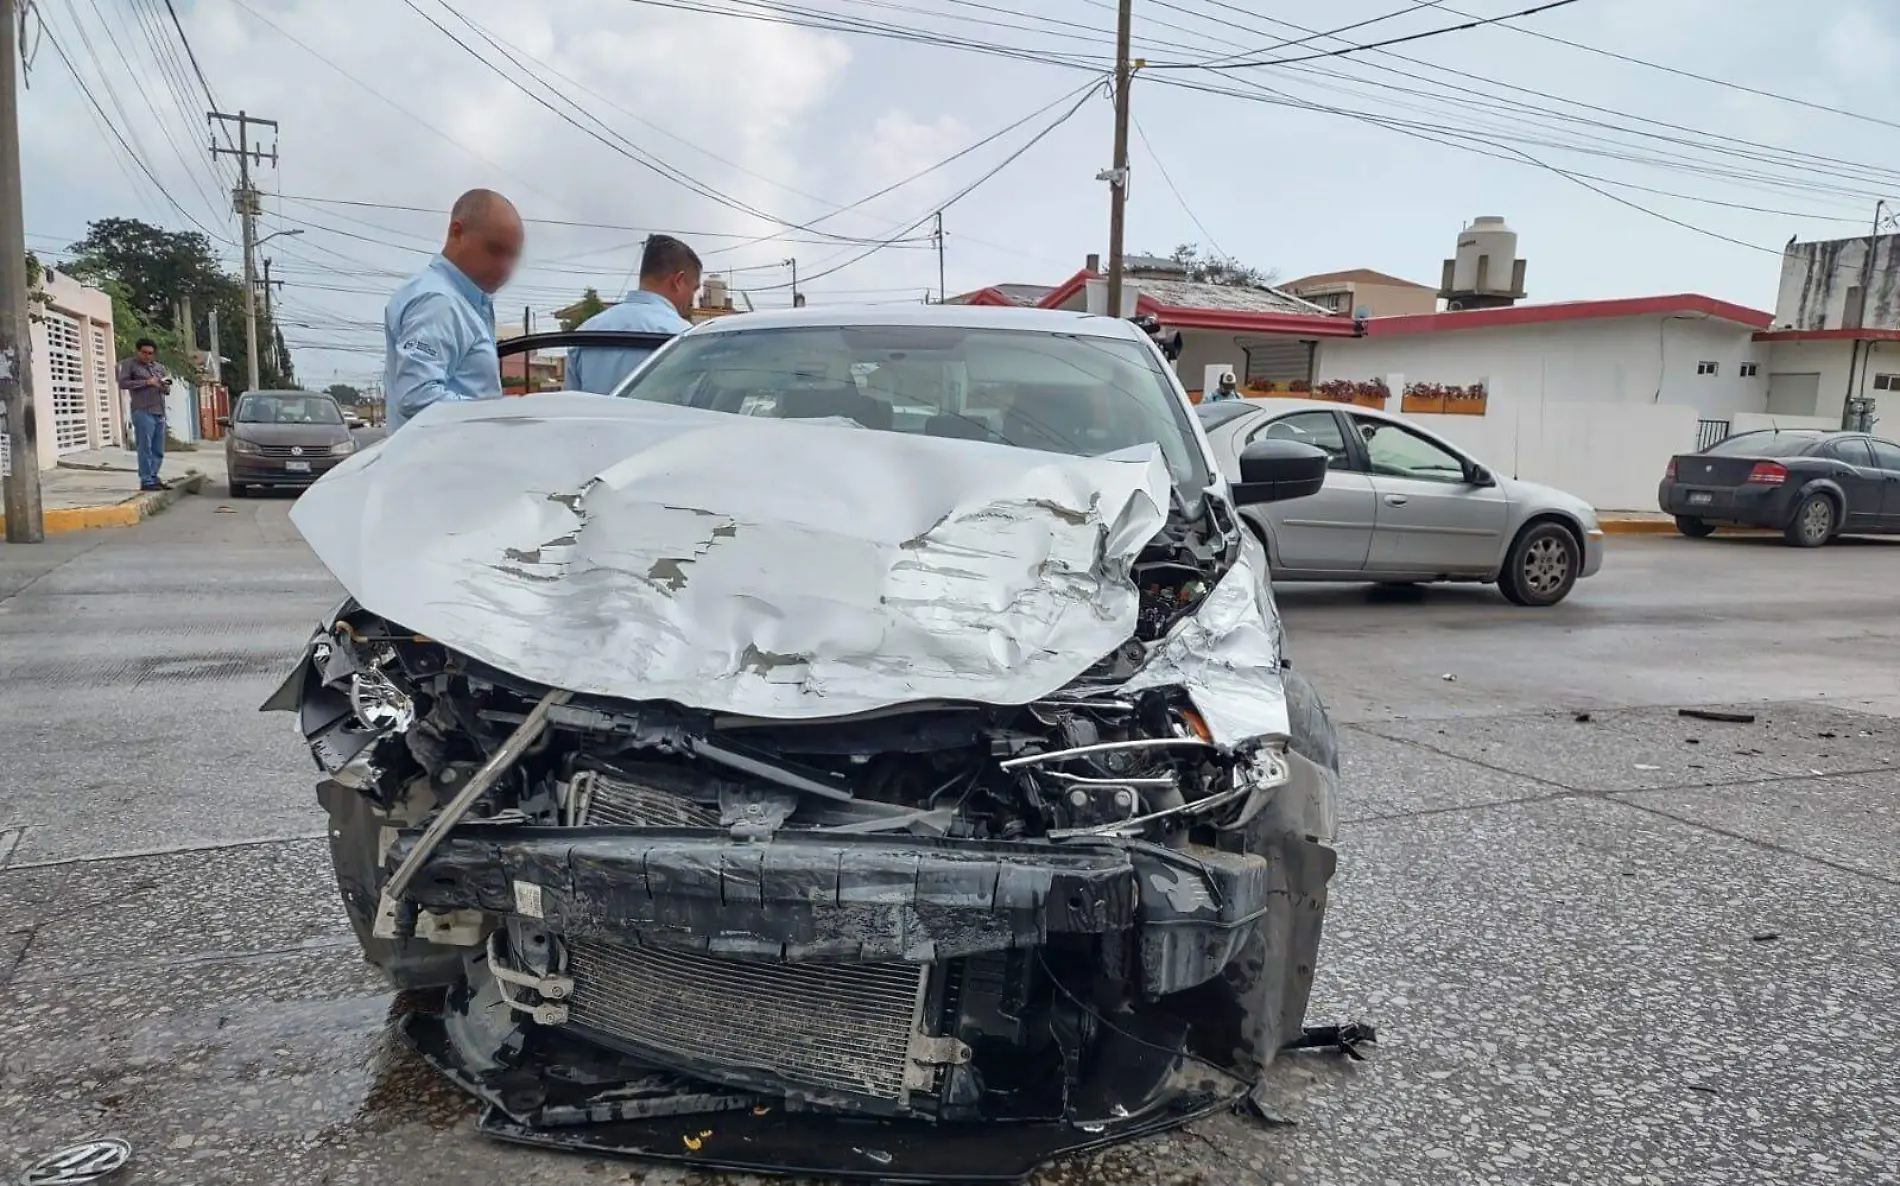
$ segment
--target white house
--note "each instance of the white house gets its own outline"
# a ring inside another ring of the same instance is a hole
[[[38,446],[37,467],[52,469],[61,455],[120,443],[127,417],[117,390],[112,303],[108,294],[51,269],[44,271],[29,310],[34,419]],[[12,465],[11,442],[5,431],[4,413],[0,413],[0,465]]]
[[[1361,337],[1328,339],[1320,347],[1314,386],[1384,383],[1389,411],[1404,411],[1506,473],[1568,489],[1604,508],[1637,509],[1653,506],[1655,486],[1671,456],[1751,425],[1768,411],[1769,346],[1754,339],[1772,322],[1769,314],[1692,293],[1646,298],[1541,304],[1369,319]],[[1434,392],[1447,388],[1483,394],[1455,402],[1458,414],[1432,412]]]

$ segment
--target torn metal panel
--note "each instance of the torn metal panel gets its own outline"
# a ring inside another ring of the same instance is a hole
[[[530,401],[440,405],[389,441],[339,467],[300,499],[291,516],[320,558],[363,607],[515,676],[574,691],[780,719],[832,717],[931,698],[1016,705],[1056,691],[1135,633],[1139,600],[1128,567],[1165,520],[1170,477],[1155,447],[1090,459],[1002,446],[574,395],[545,395]]]
[[[1260,737],[1286,737],[1289,729],[1286,696],[1279,675],[1281,644],[1279,619],[1272,600],[1264,551],[1251,533],[1242,533],[1242,552],[1195,613],[1180,620],[1125,687],[1128,692],[1167,686],[1183,686],[1205,721],[1216,744],[1227,748]]]

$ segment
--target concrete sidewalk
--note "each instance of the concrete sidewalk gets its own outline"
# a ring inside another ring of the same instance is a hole
[[[138,488],[136,455],[132,450],[110,448],[63,455],[57,468],[40,473],[45,531],[50,535],[103,527],[131,526],[167,508],[184,495],[224,482],[225,467],[222,448],[167,454],[160,476],[174,488],[167,491],[141,492]],[[4,517],[0,515],[0,530],[4,530]]]

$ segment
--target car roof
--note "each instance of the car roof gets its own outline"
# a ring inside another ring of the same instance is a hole
[[[239,399],[253,396],[266,397],[316,397],[336,402],[334,397],[327,392],[291,389],[258,389],[241,393]]]
[[[694,336],[790,328],[869,326],[934,326],[952,328],[1013,330],[1036,333],[1057,333],[1114,339],[1143,340],[1147,335],[1130,321],[1070,311],[961,305],[915,305],[895,306],[822,306],[728,315],[700,323],[687,332]]]

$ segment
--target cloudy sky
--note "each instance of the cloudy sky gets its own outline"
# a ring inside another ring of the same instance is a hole
[[[1060,282],[1105,245],[1112,108],[1098,82],[1113,52],[1113,0],[172,0],[216,102],[279,121],[278,164],[257,174],[268,197],[264,231],[302,230],[266,246],[303,381],[363,380],[379,371],[381,301],[439,242],[447,203],[474,184],[507,192],[531,220],[526,270],[498,299],[504,322],[562,307],[588,285],[622,291],[648,229],[681,233],[759,306],[787,303],[790,257],[811,303],[916,301],[938,285],[930,216],[943,205],[949,291],[1003,281]],[[1345,56],[1312,55],[1523,11],[1536,0],[1136,0],[1136,50],[1149,64],[1135,85],[1129,249],[1160,251],[1191,241],[1283,276],[1367,266],[1432,284],[1460,226],[1478,214],[1504,215],[1519,233],[1533,301],[1700,292],[1763,308],[1771,304],[1782,243],[1865,233],[1878,198],[1900,196],[1900,170],[1876,165],[1900,149],[1900,9],[1881,0],[1575,0],[1542,13]],[[227,193],[234,171],[205,155],[205,101],[161,0],[38,0],[43,23],[22,108],[27,242],[53,259],[98,216],[131,216],[236,241]],[[61,49],[86,81],[99,110],[69,75]]]

